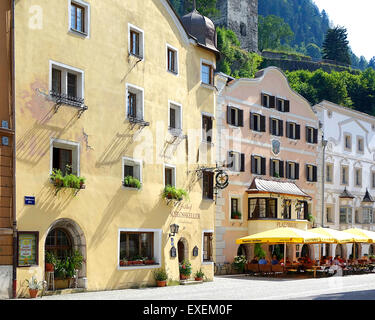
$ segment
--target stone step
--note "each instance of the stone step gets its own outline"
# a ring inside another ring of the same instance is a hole
[[[198,281],[192,280],[180,280],[180,285],[187,285],[202,284],[203,282],[203,280]]]

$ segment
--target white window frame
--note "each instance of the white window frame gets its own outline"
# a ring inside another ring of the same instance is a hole
[[[204,234],[207,233],[211,233],[213,238],[214,239],[214,230],[202,230],[202,238],[201,255],[201,264],[204,265],[213,265],[214,263],[214,257],[215,249],[213,245],[214,240],[212,242],[212,250],[213,258],[212,256],[213,261],[204,261],[204,255],[203,251],[204,247]]]
[[[87,2],[80,0],[68,0],[68,18],[69,22],[68,27],[68,32],[78,35],[85,38],[90,38],[90,31],[91,15],[91,11],[90,4]],[[84,7],[85,11],[85,22],[84,20],[85,29],[83,33],[78,30],[72,29],[71,18],[71,11],[72,3],[75,3],[80,6]]]
[[[182,104],[178,103],[174,101],[168,100],[168,129],[174,131],[172,130],[177,130],[182,131],[183,129],[183,108]],[[172,109],[172,108],[178,111],[179,111],[179,116],[175,119],[179,121],[179,123],[176,123],[176,127],[179,124],[180,127],[175,128],[171,128],[170,125],[170,109]]]
[[[354,186],[357,187],[362,187],[362,168],[354,168]],[[361,183],[358,183],[357,174],[357,172],[359,172],[359,176],[358,176],[360,181],[359,182]]]
[[[179,76],[179,53],[178,49],[174,47],[167,43],[166,46],[166,68],[167,72],[168,72],[176,76]],[[169,49],[175,52],[175,66],[177,70],[174,72],[169,70],[168,59],[168,49]]]
[[[68,82],[67,84],[68,79],[67,74],[70,73],[77,75],[77,97],[80,98],[84,99],[85,96],[84,93],[85,74],[83,70],[64,64],[51,60],[49,60],[49,91],[53,90],[52,89],[52,69],[57,69],[61,71],[61,93],[63,94],[67,94],[68,86]]]
[[[364,142],[364,138],[361,136],[357,136],[356,143],[356,149],[357,153],[364,154],[365,147]],[[362,149],[363,150],[359,150],[359,141],[361,141]]]
[[[205,112],[201,112],[201,129],[202,127],[201,134],[201,142],[209,144],[214,144],[214,128],[213,123],[215,119],[215,116],[212,114]],[[211,142],[210,142],[203,140],[203,116],[211,118],[212,123],[211,138]]]
[[[122,181],[124,180],[125,176],[125,165],[131,165],[134,167],[138,167],[138,177],[136,176],[133,177],[136,178],[140,181],[141,185],[143,182],[143,176],[142,172],[143,166],[143,162],[144,161],[135,159],[128,157],[122,157]],[[123,188],[131,189],[135,189],[134,188],[130,188],[123,186]]]
[[[352,144],[353,146],[352,139],[352,135],[349,133],[344,133],[344,150],[346,151],[350,151],[351,153],[352,149]],[[347,142],[347,137],[351,138],[350,139],[350,147],[347,147],[346,140]]]
[[[339,211],[339,224],[350,224],[354,222],[355,216],[353,216],[353,214],[355,215],[355,212],[352,207],[346,206],[340,206]],[[341,222],[341,209],[345,209],[345,215],[346,219],[345,223],[343,222]],[[351,221],[348,221],[348,214],[349,208],[351,211]]]
[[[332,163],[326,163],[325,173],[326,177],[325,182],[331,184],[335,183],[334,182],[334,164]],[[328,175],[328,171],[327,168],[330,167],[330,171],[331,175]],[[330,180],[327,179],[331,178],[330,179]]]
[[[175,165],[167,164],[164,163],[163,166],[163,183],[164,187],[166,186],[165,183],[165,169],[168,168],[173,170],[172,173],[173,187],[177,187],[176,178],[176,167]]]
[[[71,141],[54,138],[51,138],[50,143],[50,174],[52,174],[53,168],[53,149],[54,147],[64,149],[72,150],[72,172],[73,172],[78,176],[80,176],[80,143]]]
[[[144,269],[153,269],[161,267],[162,251],[162,229],[149,229],[127,228],[118,228],[118,236],[117,259],[117,270],[121,270]],[[121,232],[153,232],[154,236],[153,242],[154,246],[154,251],[155,265],[127,266],[120,267],[120,240]]]
[[[205,87],[210,89],[214,89],[215,87],[215,81],[214,76],[213,74],[212,80],[212,81],[214,83],[210,84],[203,82],[203,64],[210,65],[214,74],[214,70],[215,72],[216,67],[214,63],[214,62],[205,59],[201,59],[200,62],[200,84]]]
[[[138,27],[130,23],[128,23],[128,54],[131,56],[138,58],[142,61],[146,60],[145,59],[145,51],[144,47],[145,40],[144,31]],[[131,43],[131,37],[130,33],[132,30],[140,34],[139,40],[140,42],[139,46],[140,54],[139,52],[139,57],[134,55],[135,54],[131,53],[131,47],[130,49]]]
[[[126,111],[126,119],[129,120],[129,113],[128,96],[129,92],[134,93],[136,94],[137,98],[137,119],[144,120],[144,89],[135,85],[128,83],[126,83],[126,92],[125,99]],[[139,113],[141,110],[142,114],[140,115]],[[138,98],[140,97],[141,99]]]
[[[345,186],[349,185],[349,166],[347,165],[341,165],[340,168],[340,183],[341,185],[345,185]],[[346,173],[345,177],[347,181],[344,184],[343,181],[343,171],[344,167],[346,169]]]
[[[229,200],[230,198],[228,212],[229,221],[232,222],[243,222],[243,219],[244,215],[242,211],[243,211],[242,204],[242,196],[237,194],[229,194]],[[241,218],[239,219],[232,219],[231,205],[231,200],[234,199],[238,199],[238,208],[241,213]]]

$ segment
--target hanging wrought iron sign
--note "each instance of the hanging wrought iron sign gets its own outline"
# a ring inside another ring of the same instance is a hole
[[[199,256],[198,255],[199,250],[197,246],[196,245],[193,249],[193,256],[195,257]]]
[[[215,183],[215,188],[218,189],[224,189],[228,186],[229,182],[229,177],[227,173],[225,172],[223,168],[218,167],[217,163],[215,167],[204,167],[197,170],[196,171],[198,178],[202,178],[203,174],[203,172],[212,172],[216,174],[215,179],[216,185]]]
[[[177,256],[177,251],[175,247],[173,246],[170,251],[170,255],[173,259],[174,258]]]

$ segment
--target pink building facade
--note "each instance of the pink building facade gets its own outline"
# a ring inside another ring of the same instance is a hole
[[[309,103],[301,96],[291,89],[285,76],[278,68],[270,67],[261,71],[252,79],[231,79],[223,74],[218,74],[216,80],[218,91],[216,106],[217,135],[216,156],[220,165],[225,166],[229,176],[229,186],[217,195],[215,232],[216,236],[216,264],[232,262],[236,255],[246,255],[250,260],[254,255],[254,245],[236,245],[236,239],[260,232],[280,227],[292,227],[306,230],[312,227],[319,203],[317,201],[320,175],[318,165],[318,157],[321,137],[318,118]],[[292,261],[303,255],[315,256],[314,246],[287,245],[287,255]],[[281,253],[283,248],[261,245],[268,258],[276,251]]]

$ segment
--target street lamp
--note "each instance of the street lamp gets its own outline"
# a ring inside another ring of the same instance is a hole
[[[323,162],[322,169],[322,188],[321,209],[321,223],[322,229],[324,226],[324,201],[325,183],[325,150],[328,143],[328,141],[324,139],[324,135],[323,134],[322,139],[323,155],[323,159],[322,164]]]
[[[179,227],[180,226],[176,224],[172,224],[171,226],[170,224],[170,230],[171,234],[170,232],[169,237],[174,236],[178,233]]]

